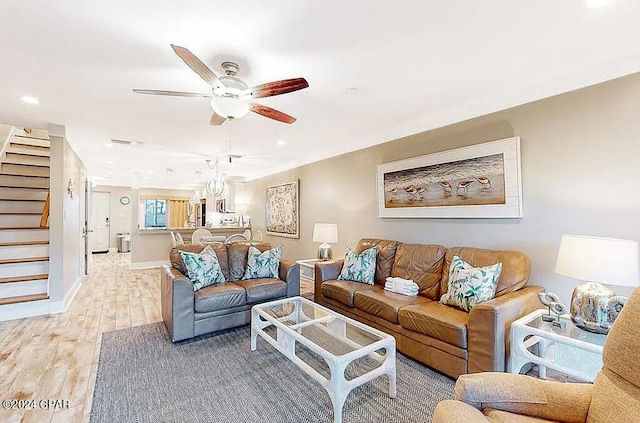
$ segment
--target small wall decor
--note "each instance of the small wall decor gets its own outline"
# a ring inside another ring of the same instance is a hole
[[[267,234],[277,236],[293,238],[299,238],[299,180],[266,187],[266,224]]]
[[[377,183],[378,217],[408,218],[522,218],[522,207],[520,155],[520,137],[514,137],[383,164],[377,166]]]
[[[130,198],[126,196],[122,196],[119,201],[122,205],[126,205],[130,204]]]

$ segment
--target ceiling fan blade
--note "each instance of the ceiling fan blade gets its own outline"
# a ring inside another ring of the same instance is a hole
[[[269,107],[254,103],[250,103],[250,110],[253,112],[272,119],[289,124],[293,124],[297,119],[284,113]]]
[[[221,125],[225,122],[226,118],[214,112],[210,120],[210,124],[213,126],[216,126]]]
[[[174,51],[187,65],[215,90],[219,90],[224,88],[224,86],[217,76],[198,58],[189,50],[187,48],[171,44],[171,46]]]
[[[309,86],[308,82],[303,78],[294,78],[285,80],[270,82],[246,89],[241,93],[240,97],[257,98],[269,97],[283,94],[303,89]]]
[[[200,93],[187,92],[175,91],[159,90],[137,89],[133,89],[134,92],[139,94],[156,95],[172,96],[181,97],[191,97],[210,98],[214,96],[212,94]]]

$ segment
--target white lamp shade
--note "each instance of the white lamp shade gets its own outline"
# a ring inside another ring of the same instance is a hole
[[[620,286],[636,286],[640,284],[638,249],[638,242],[629,240],[572,235],[563,235],[560,243],[555,270],[556,273],[580,280]]]
[[[322,223],[316,223],[314,227],[313,238],[313,242],[330,243],[338,243],[338,230],[336,224]]]

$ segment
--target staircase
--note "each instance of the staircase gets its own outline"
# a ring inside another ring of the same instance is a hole
[[[5,152],[0,158],[0,321],[15,318],[48,313],[49,307],[48,282],[49,274],[49,230],[48,226],[50,142],[46,131],[30,130],[15,128],[9,140]]]

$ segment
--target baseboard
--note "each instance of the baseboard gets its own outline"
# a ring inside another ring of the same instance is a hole
[[[0,308],[0,322],[5,321],[25,318],[46,315],[50,314],[50,300],[39,300],[41,301],[36,301],[12,304],[4,305]]]
[[[130,263],[129,269],[138,269],[155,268],[160,267],[163,265],[169,265],[171,261],[167,260],[163,260],[165,261],[156,261],[140,262]]]
[[[80,276],[82,277],[77,278],[72,287],[66,295],[63,301],[50,301],[49,308],[49,314],[56,314],[65,312],[69,307],[79,290],[82,285],[83,280],[84,276]]]
[[[117,247],[110,247],[108,251],[110,253],[114,253],[118,252],[118,251]]]

